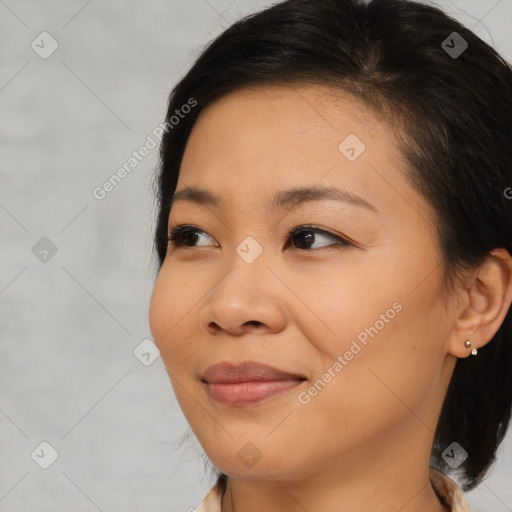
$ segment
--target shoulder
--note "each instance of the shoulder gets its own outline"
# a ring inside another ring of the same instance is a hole
[[[203,499],[200,504],[196,511],[197,512],[221,512],[221,506],[223,491],[222,487],[217,483],[215,483]]]
[[[451,512],[471,512],[471,508],[462,491],[456,482],[439,470],[431,466],[429,472],[429,478],[434,489],[439,498],[448,508]]]

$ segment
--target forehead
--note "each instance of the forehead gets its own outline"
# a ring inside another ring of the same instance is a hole
[[[234,143],[244,138],[247,144],[256,147],[259,142],[265,142],[268,147],[278,148],[283,144],[283,150],[291,146],[298,148],[305,142],[309,142],[304,149],[311,146],[315,139],[319,142],[323,139],[327,143],[340,141],[351,132],[363,139],[380,122],[379,130],[371,136],[385,139],[390,147],[395,145],[393,133],[380,116],[372,111],[359,99],[350,93],[327,86],[313,85],[266,85],[248,87],[228,94],[207,106],[201,113],[192,133],[205,130],[215,130],[217,141],[222,142],[228,136],[229,141]]]
[[[360,167],[359,162],[367,160],[368,150],[390,160],[396,159],[393,132],[352,95],[323,86],[254,86],[228,94],[209,105],[201,112],[188,140],[183,159],[180,175],[185,179],[185,173],[202,172],[204,180],[208,178],[208,170],[215,165],[217,173],[223,170],[234,180],[242,176],[246,179],[245,170],[258,171],[260,178],[268,178],[285,173],[287,169],[298,176],[307,168],[311,172],[329,162],[328,170],[334,164],[353,169]],[[358,150],[365,149],[352,163],[340,152],[339,146],[349,135],[352,140],[360,141]]]
[[[336,187],[353,193],[382,211],[388,208],[399,209],[398,200],[402,197],[403,208],[424,208],[423,201],[410,186],[403,172],[405,165],[391,126],[351,94],[324,86],[259,86],[244,89],[228,94],[205,108],[201,113],[190,135],[182,161],[177,191],[192,187],[209,190],[226,200],[227,205],[249,203],[262,207],[263,203],[272,204],[277,192],[298,187]]]

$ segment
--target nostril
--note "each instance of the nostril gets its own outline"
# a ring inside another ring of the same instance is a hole
[[[262,325],[261,322],[257,321],[249,321],[245,323],[248,325],[255,326],[259,326]]]

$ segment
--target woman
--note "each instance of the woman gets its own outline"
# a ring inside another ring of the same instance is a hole
[[[469,511],[463,492],[474,488],[485,477],[509,423],[512,399],[512,313],[512,123],[512,68],[489,45],[438,9],[406,0],[287,0],[237,22],[211,43],[171,93],[161,147],[161,164],[156,181],[159,205],[155,242],[160,265],[150,305],[150,327],[184,414],[211,463],[219,470],[217,481],[197,510],[230,512],[275,511]]]

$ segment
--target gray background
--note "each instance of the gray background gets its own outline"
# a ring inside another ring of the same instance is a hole
[[[270,2],[217,0],[87,1],[0,0],[0,97],[2,141],[0,207],[2,258],[0,280],[1,318],[0,373],[3,379],[0,400],[0,510],[12,512],[81,511],[187,511],[196,507],[213,482],[205,477],[198,444],[177,446],[188,426],[177,404],[161,358],[146,367],[132,352],[149,335],[148,306],[155,273],[152,245],[154,214],[151,180],[158,154],[155,148],[101,201],[92,195],[142,144],[164,118],[168,93],[199,53],[200,48],[237,18]],[[512,61],[512,0],[464,0],[437,3]],[[467,496],[475,511],[512,511],[512,433],[508,434],[490,478]],[[30,45],[44,30],[50,33],[60,46],[45,60]],[[50,451],[39,444],[48,441],[60,455],[47,470],[35,463],[49,461]],[[49,246],[48,238],[57,251],[54,255]]]

